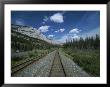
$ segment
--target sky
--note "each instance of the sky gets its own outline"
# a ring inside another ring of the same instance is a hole
[[[35,28],[39,30],[48,38],[56,41],[64,43],[62,42],[65,42],[68,38],[68,40],[75,39],[79,39],[81,37],[86,38],[84,37],[93,36],[100,33],[100,11],[12,11],[11,14],[11,24],[22,25],[30,26]]]

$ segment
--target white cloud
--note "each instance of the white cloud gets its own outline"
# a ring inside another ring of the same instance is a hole
[[[76,34],[75,33],[72,37],[72,39],[80,39],[80,37]]]
[[[65,40],[70,41],[74,39],[78,39],[76,40],[80,39],[80,36],[76,34],[67,34],[67,39]]]
[[[18,19],[17,21],[16,19],[16,25],[24,25],[24,22],[22,20]]]
[[[55,36],[51,34],[52,35],[48,35],[48,38],[53,38]]]
[[[63,28],[61,29],[60,29],[54,32],[57,32],[55,33],[60,32],[64,32],[66,30]]]
[[[48,21],[48,17],[46,15],[43,20],[44,21],[46,21],[44,22]]]
[[[54,32],[59,32],[59,30],[58,30]]]
[[[42,32],[47,32],[49,27],[51,27],[46,25],[44,26],[39,27],[39,29],[38,30]]]
[[[83,33],[82,35],[77,33],[69,33],[62,36],[60,37],[62,38],[56,39],[56,42],[59,44],[67,42],[65,41],[68,40],[66,41],[70,41],[74,39],[80,40],[79,39],[81,38],[79,37],[85,38],[89,36],[95,36],[97,34],[101,35],[100,34],[100,28],[95,28],[97,29],[94,29],[88,32]],[[81,31],[80,29],[79,31]]]
[[[78,33],[82,30],[80,30],[76,28],[73,29],[68,32],[71,33]]]
[[[59,30],[61,31],[59,32],[64,32],[65,29],[64,28]]]
[[[72,34],[67,34],[63,35],[60,39],[56,40],[60,43],[65,43],[66,41],[70,41],[74,39],[78,39],[76,40],[81,39],[79,38],[81,37],[76,34],[70,35]]]
[[[50,20],[55,22],[58,23],[63,23],[64,21],[63,19],[63,15],[61,13],[57,13],[53,15],[50,17]]]

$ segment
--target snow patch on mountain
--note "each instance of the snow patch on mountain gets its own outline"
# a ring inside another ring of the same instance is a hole
[[[19,25],[13,25],[12,23],[11,28],[12,29],[15,31],[28,36],[31,37],[40,39],[52,44],[57,44],[59,43],[53,40],[50,40],[43,34],[37,29],[32,27]]]

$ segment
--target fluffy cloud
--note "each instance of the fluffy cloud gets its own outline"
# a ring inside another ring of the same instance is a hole
[[[54,32],[64,32],[66,30],[63,28],[61,29],[60,29]]]
[[[48,35],[48,38],[53,38],[55,36],[53,35]]]
[[[42,32],[47,32],[50,26],[45,25],[45,26],[38,27],[40,28],[38,30]]]
[[[61,13],[57,13],[53,15],[50,17],[50,20],[55,22],[58,23],[63,23],[64,21],[63,19],[63,15]]]
[[[69,33],[79,33],[80,31],[80,30],[76,28],[71,30],[70,29]]]
[[[19,19],[17,21],[16,19],[16,24],[19,25],[24,25],[24,24],[23,20]]]
[[[72,39],[80,39],[80,37],[76,34],[75,33],[72,37]]]
[[[59,30],[61,31],[59,32],[64,32],[65,29],[64,28]]]

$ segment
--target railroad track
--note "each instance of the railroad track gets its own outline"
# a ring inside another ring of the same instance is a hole
[[[28,66],[36,61],[38,61],[41,57],[40,55],[39,58],[34,58],[26,59],[23,61],[19,63],[18,63],[15,65],[11,67],[11,75],[14,76],[12,75],[19,71]],[[45,56],[44,54],[42,57]]]
[[[57,50],[56,52],[53,63],[51,68],[50,75],[48,76],[53,77],[65,77],[66,75],[66,74],[63,67],[60,57],[59,52]]]
[[[32,58],[34,59],[29,59],[25,61],[22,63],[20,63],[16,65],[11,68],[11,75],[12,75],[17,72],[21,70],[27,66],[38,60],[37,58]]]
[[[25,63],[19,64],[16,66],[12,68],[12,76],[17,77],[89,77],[90,75],[83,70],[76,64],[70,59],[63,55],[60,51],[56,50],[48,54],[42,58],[40,58],[37,62],[37,59],[34,59],[23,62]]]
[[[31,74],[29,75],[34,76],[40,76],[41,73],[38,72],[41,72],[46,65],[48,65],[50,60],[52,61],[54,61],[50,59],[53,57],[53,56],[55,52],[55,51],[52,52],[46,55],[43,55],[41,59],[41,57],[37,58],[33,58],[22,61],[14,66],[11,67],[11,76],[13,77],[17,77],[15,76],[19,77],[23,77],[21,76],[25,77],[26,76],[27,77],[26,73],[28,72],[29,73],[28,69],[29,70],[31,70]],[[38,69],[33,68],[35,69],[31,69],[34,67],[32,66],[37,66],[37,65],[41,68],[35,67]],[[41,63],[43,62],[41,61],[46,62],[48,61],[48,64],[44,63]],[[33,71],[33,70],[37,70],[35,74]],[[49,66],[45,67],[47,68],[51,66],[50,64]],[[47,58],[44,57],[48,56],[47,57]]]

